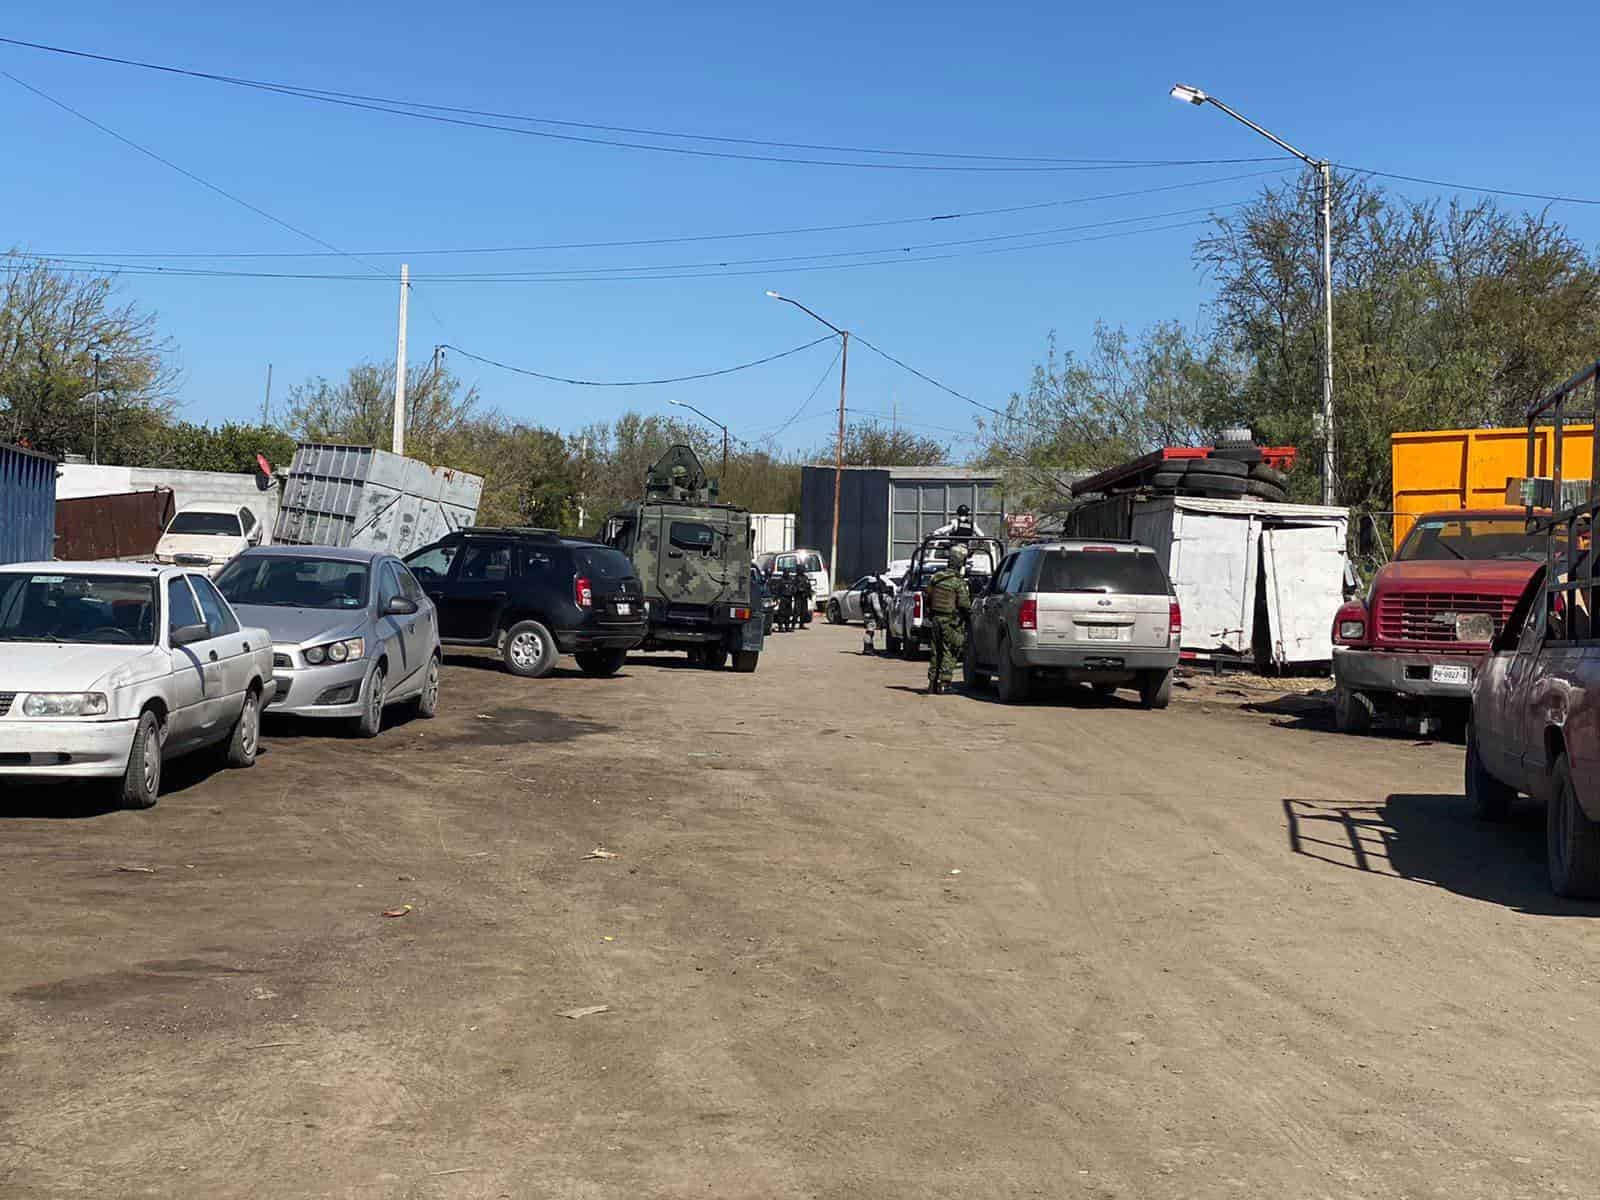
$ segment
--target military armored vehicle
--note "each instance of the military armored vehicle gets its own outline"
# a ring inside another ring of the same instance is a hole
[[[684,650],[695,664],[719,670],[731,660],[735,672],[754,672],[763,643],[764,614],[759,596],[752,595],[751,528],[748,509],[716,501],[717,488],[689,446],[675,445],[648,471],[643,499],[608,515],[599,540],[629,556],[643,585],[648,628],[643,650]]]

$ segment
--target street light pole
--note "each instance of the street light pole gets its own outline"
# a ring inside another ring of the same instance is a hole
[[[836,326],[802,304],[769,289],[766,296],[791,304],[830,329],[841,338],[841,372],[832,521],[832,537],[829,562],[829,578],[838,584],[837,555],[841,504],[843,447],[845,434],[846,384],[848,360],[849,332]]]
[[[1332,183],[1332,163],[1328,160],[1313,158],[1199,88],[1180,83],[1171,88],[1172,98],[1198,106],[1210,104],[1302,161],[1317,172],[1319,181],[1322,254],[1322,271],[1324,322],[1324,350],[1322,366],[1322,422],[1324,439],[1322,500],[1324,504],[1335,504],[1335,432],[1333,402],[1333,293],[1331,275],[1332,242],[1331,225]]]
[[[686,408],[721,430],[723,440],[722,461],[722,473],[719,478],[719,482],[726,479],[729,453],[729,430],[727,426],[711,417],[692,405],[678,400],[668,400],[670,405]]]

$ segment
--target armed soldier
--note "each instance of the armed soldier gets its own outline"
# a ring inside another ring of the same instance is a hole
[[[931,614],[932,652],[929,668],[927,695],[941,694],[953,680],[955,665],[963,656],[971,603],[970,589],[963,571],[968,555],[967,546],[956,542],[947,550],[947,565],[929,580],[925,592]]]

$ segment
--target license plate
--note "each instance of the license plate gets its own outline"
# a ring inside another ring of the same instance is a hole
[[[1087,627],[1089,640],[1116,640],[1118,636],[1118,627],[1106,625],[1091,625]]]
[[[1469,667],[1462,665],[1453,665],[1441,664],[1431,666],[1430,676],[1431,682],[1438,684],[1447,684],[1466,685],[1471,683],[1471,673]]]
[[[616,604],[616,611],[618,615],[627,615],[631,614],[632,610],[631,604],[623,602]]]

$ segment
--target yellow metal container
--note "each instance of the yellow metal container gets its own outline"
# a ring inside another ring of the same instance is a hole
[[[1391,436],[1394,541],[1397,546],[1410,530],[1416,516],[1433,511],[1505,507],[1507,480],[1527,477],[1526,427],[1405,432]],[[1563,478],[1589,479],[1593,450],[1593,426],[1568,425],[1563,434]],[[1533,476],[1550,477],[1553,473],[1554,430],[1547,426],[1538,428]]]

